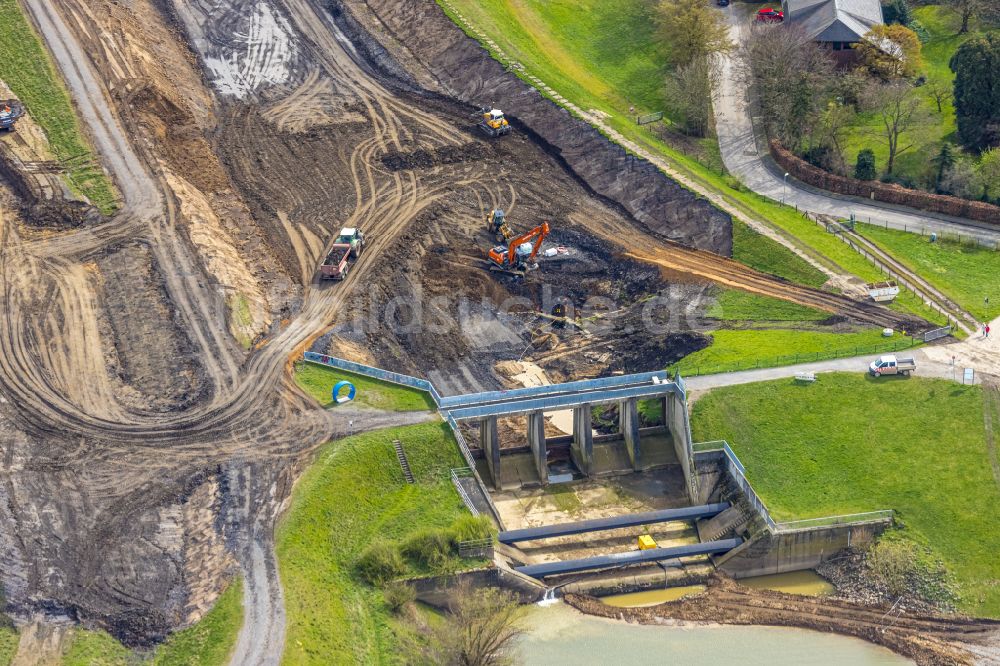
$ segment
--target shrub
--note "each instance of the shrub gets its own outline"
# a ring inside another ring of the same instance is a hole
[[[452,550],[452,542],[448,530],[434,529],[423,529],[410,536],[402,547],[402,554],[411,561],[428,568],[437,568],[443,566],[451,556]]]
[[[492,521],[486,516],[463,515],[453,522],[450,530],[455,544],[465,541],[470,541],[493,538],[494,528]]]
[[[917,36],[921,43],[927,43],[930,39],[930,34],[922,23],[918,20],[915,19],[906,24]]]
[[[854,175],[856,179],[868,181],[874,180],[877,176],[876,166],[874,152],[867,148],[860,151],[858,155]]]
[[[806,151],[803,157],[807,162],[819,168],[833,172],[837,170],[838,154],[832,147],[825,145],[815,146]]]
[[[896,23],[906,25],[912,22],[912,16],[910,8],[906,0],[890,0],[887,2],[883,3],[883,19],[886,24]]]
[[[882,587],[891,595],[897,597],[907,591],[909,579],[917,572],[918,552],[916,547],[912,542],[900,539],[881,539],[869,550],[866,559],[869,575],[878,586]]]
[[[394,613],[398,613],[408,604],[416,600],[416,591],[411,585],[401,582],[393,582],[386,586],[383,592],[383,596],[386,604],[390,611]]]
[[[355,568],[360,578],[372,585],[380,586],[390,580],[403,574],[407,569],[397,548],[388,542],[376,541],[366,548],[356,562]]]

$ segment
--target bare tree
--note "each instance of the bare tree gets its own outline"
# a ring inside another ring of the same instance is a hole
[[[887,143],[889,151],[886,171],[890,176],[893,172],[896,158],[913,147],[912,142],[904,145],[904,134],[922,121],[920,112],[921,101],[910,84],[897,82],[886,85],[873,85],[867,93],[869,105],[878,118],[883,129],[881,135]]]
[[[943,113],[943,104],[952,98],[953,94],[951,88],[936,82],[928,83],[926,88],[928,92],[935,101],[938,113]]]
[[[751,88],[759,106],[759,110],[769,134],[777,136],[785,146],[792,150],[800,150],[804,144],[810,143],[821,116],[832,96],[836,81],[834,64],[827,52],[813,42],[805,33],[790,26],[778,26],[755,24],[744,39],[740,52],[739,73],[744,83]]]
[[[828,166],[841,173],[844,169],[843,148],[844,135],[856,116],[855,107],[835,101],[831,101],[821,116],[816,132],[817,145],[833,147],[836,163]]]
[[[990,7],[991,0],[950,0],[949,4],[953,11],[957,13],[961,19],[961,25],[959,33],[964,34],[969,31],[971,20],[980,16]]]
[[[426,637],[426,645],[421,651],[426,663],[447,666],[505,666],[514,663],[516,641],[523,633],[521,622],[523,611],[515,596],[508,591],[493,588],[473,589],[467,585],[460,585],[454,592],[446,622],[431,626],[417,627]]]
[[[668,76],[665,86],[666,101],[673,117],[687,134],[702,137],[707,134],[709,127],[714,85],[716,81],[718,67],[714,64],[715,59],[703,57],[684,65]]]

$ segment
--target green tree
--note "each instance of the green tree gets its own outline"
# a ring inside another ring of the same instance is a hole
[[[955,73],[954,90],[954,103],[959,137],[964,145],[977,150],[1000,143],[1000,87],[997,83],[997,74],[1000,70],[1000,33],[989,33],[983,36],[970,39],[960,46],[950,61],[950,68]]]
[[[866,148],[859,151],[856,163],[854,175],[856,179],[869,181],[874,180],[877,176],[875,157],[874,152],[870,149]]]
[[[946,141],[942,145],[941,149],[938,154],[934,159],[934,163],[936,167],[935,189],[940,190],[942,182],[946,173],[954,167],[956,160],[952,144]]]
[[[1000,198],[1000,148],[993,148],[982,153],[979,163],[976,169],[981,184],[983,188],[983,199],[989,201],[994,201]]]
[[[878,24],[874,26],[854,47],[859,53],[862,60],[871,72],[885,80],[914,76],[923,68],[922,45],[916,33],[906,26],[897,24],[887,25]]]
[[[728,52],[734,47],[729,38],[729,29],[722,13],[706,3],[694,2],[687,0],[659,0],[656,6],[654,17],[660,38],[672,64],[678,67],[715,53]]]

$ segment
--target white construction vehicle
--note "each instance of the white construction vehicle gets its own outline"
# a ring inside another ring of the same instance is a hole
[[[899,359],[894,355],[884,355],[873,361],[869,366],[869,374],[876,377],[886,375],[902,375],[907,376],[916,369],[915,361],[912,357]]]

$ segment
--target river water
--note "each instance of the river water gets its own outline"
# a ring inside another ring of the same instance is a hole
[[[585,615],[561,603],[545,607],[532,607],[525,624],[531,630],[521,641],[519,662],[529,666],[571,666],[614,664],[675,664],[687,666],[714,666],[725,663],[737,663],[741,666],[896,666],[914,663],[883,648],[853,638],[792,628],[745,626],[664,626],[638,625]]]

